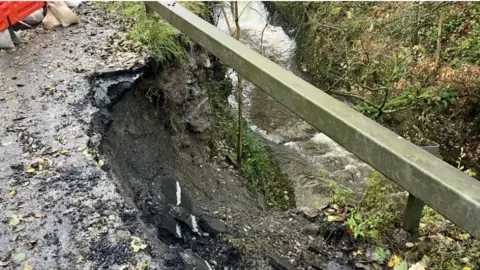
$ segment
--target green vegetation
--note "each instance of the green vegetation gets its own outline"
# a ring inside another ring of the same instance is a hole
[[[302,2],[275,2],[275,9],[285,21],[294,28],[300,67],[305,70],[313,82],[330,94],[349,103],[354,108],[405,137],[418,145],[428,145],[433,141],[440,144],[442,158],[470,176],[478,176],[480,156],[480,61],[480,3],[374,2],[332,2],[324,3]],[[327,221],[345,223],[352,239],[359,242],[360,250],[354,252],[354,256],[365,256],[367,250],[372,251],[367,260],[396,269],[406,269],[413,264],[422,264],[424,268],[414,269],[478,269],[480,261],[480,241],[474,239],[430,208],[426,207],[419,231],[419,238],[399,237],[406,197],[402,191],[392,183],[377,174],[372,174],[361,200],[355,201],[351,191],[339,189],[332,184],[333,203],[327,210]]]
[[[419,237],[415,239],[407,235],[401,236],[399,229],[401,225],[407,196],[406,192],[401,192],[400,188],[374,171],[368,180],[367,187],[360,201],[355,200],[351,191],[338,188],[332,183],[333,204],[327,210],[327,220],[331,222],[344,222],[347,226],[347,230],[353,239],[359,243],[359,249],[353,252],[355,257],[367,256],[365,250],[372,250],[370,258],[376,265],[385,265],[395,269],[403,269],[402,262],[408,265],[421,264],[424,268],[418,269],[466,269],[478,269],[480,265],[480,241],[473,238],[440,215],[429,207],[425,207],[419,230]]]
[[[393,230],[401,224],[402,211],[402,207],[406,202],[406,196],[391,196],[400,189],[391,182],[382,177],[375,170],[368,179],[366,188],[360,200],[356,200],[353,191],[336,187],[333,182],[329,183],[333,193],[332,202],[336,204],[335,208],[340,211],[343,215],[349,230],[354,239],[369,239],[378,244],[385,244],[383,241],[391,236]],[[405,194],[399,192],[398,194]]]
[[[180,1],[176,3],[178,3],[184,7],[197,15],[202,18],[208,21],[209,20],[210,12],[209,8],[207,7],[205,3],[196,1]]]
[[[128,2],[118,2],[98,3],[106,6],[108,11],[122,15],[132,20],[133,25],[128,34],[127,38],[141,44],[145,49],[154,59],[163,64],[178,62],[183,64],[184,58],[184,54],[185,48],[191,46],[192,42],[187,38],[181,37],[180,31],[170,25],[162,19],[157,14],[146,14],[145,6],[143,2]],[[178,2],[183,6],[200,16],[207,19],[209,15],[209,9],[201,2]]]
[[[275,2],[275,8],[284,20],[294,28],[300,65],[306,70],[312,81],[331,95],[349,102],[354,108],[419,145],[423,145],[433,141],[441,145],[441,155],[446,161],[455,166],[460,149],[464,148],[464,165],[474,171],[480,170],[480,112],[478,105],[480,101],[480,4],[472,2],[335,2],[318,3],[312,2]]]
[[[248,180],[248,187],[251,192],[260,195],[261,199],[268,208],[288,209],[295,206],[294,193],[292,186],[287,177],[282,174],[271,153],[260,139],[253,133],[244,120],[243,147],[243,156],[240,170]],[[212,128],[215,134],[212,134],[210,146],[215,154],[229,155],[232,162],[235,162],[234,154],[234,149],[237,149],[238,124],[235,113],[228,105],[227,98],[230,94],[232,90],[232,85],[230,79],[226,79],[220,83],[211,83],[208,88],[208,92],[213,108],[214,113]]]

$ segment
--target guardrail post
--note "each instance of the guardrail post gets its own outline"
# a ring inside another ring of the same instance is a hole
[[[403,223],[403,229],[410,233],[414,233],[418,231],[419,224],[422,217],[422,214],[425,203],[421,200],[410,193],[409,192]],[[438,156],[439,148],[438,144],[429,146],[420,147],[433,155]]]
[[[150,14],[148,15],[154,14],[154,12],[152,8],[145,3],[146,14]]]

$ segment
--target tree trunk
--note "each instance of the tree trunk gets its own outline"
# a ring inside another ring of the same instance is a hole
[[[437,27],[437,39],[436,58],[436,64],[437,68],[439,67],[441,58],[441,48],[442,38],[444,15],[443,9],[440,9],[439,12]]]
[[[237,162],[239,166],[241,166],[243,153],[243,116],[242,118],[243,112],[243,97],[242,80],[241,75],[237,73],[237,89],[238,111],[238,130],[237,153]],[[236,29],[236,39],[240,41],[240,30],[238,14],[238,1],[234,1],[234,14]]]

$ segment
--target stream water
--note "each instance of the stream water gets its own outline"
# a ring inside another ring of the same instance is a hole
[[[331,191],[329,184],[331,180],[339,187],[352,189],[358,194],[364,188],[365,178],[370,171],[369,167],[325,135],[314,128],[264,93],[253,84],[244,80],[243,86],[244,92],[245,117],[251,122],[252,129],[268,140],[279,162],[283,172],[292,180],[295,191],[297,207],[320,208],[331,199]],[[269,14],[262,2],[251,1],[253,2],[238,2],[241,42],[300,77],[303,77],[297,66],[295,56],[295,41],[279,26],[267,24]],[[231,27],[235,25],[230,7],[226,6],[226,19],[220,11],[217,27],[228,34],[229,31],[225,20],[228,20]],[[236,88],[237,75],[231,68],[227,73],[232,79]],[[236,92],[229,97],[230,104],[236,108]]]

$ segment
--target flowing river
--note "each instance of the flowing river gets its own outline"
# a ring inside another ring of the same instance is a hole
[[[244,80],[243,86],[244,92],[244,115],[251,123],[252,129],[263,136],[269,142],[272,149],[279,162],[283,172],[293,181],[297,206],[318,209],[329,201],[332,193],[329,184],[331,180],[339,187],[352,189],[358,193],[363,187],[370,168],[328,137],[314,128],[264,93],[253,84]],[[269,16],[263,2],[238,2],[241,41],[245,44],[298,76],[302,77],[301,73],[297,68],[295,57],[295,41],[279,26],[267,24]],[[224,16],[219,12],[217,27],[228,34],[229,31]],[[231,9],[227,5],[225,9],[230,26],[235,27]],[[237,75],[231,68],[228,73],[235,85],[237,79]],[[236,107],[236,92],[229,99],[231,106]]]

